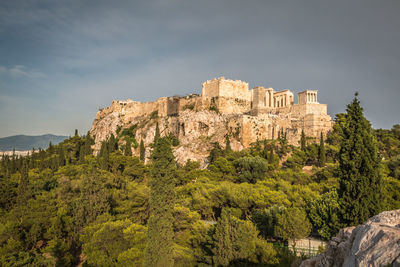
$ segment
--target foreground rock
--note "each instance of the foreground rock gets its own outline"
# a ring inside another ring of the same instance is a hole
[[[304,261],[300,266],[305,267],[317,267],[321,266],[328,267],[344,266],[348,267],[357,266],[400,266],[400,210],[386,211],[371,218],[365,223],[356,227],[351,227],[340,230],[339,234],[331,240],[325,252],[313,258]]]

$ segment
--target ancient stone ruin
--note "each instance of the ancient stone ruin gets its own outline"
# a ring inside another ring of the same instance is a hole
[[[145,144],[153,142],[155,121],[159,122],[162,135],[173,135],[181,140],[181,146],[175,151],[185,151],[183,158],[195,157],[194,152],[202,154],[198,150],[209,148],[209,143],[218,142],[223,146],[225,135],[230,136],[233,150],[238,150],[249,147],[250,144],[258,140],[271,139],[277,139],[281,133],[285,134],[289,143],[298,147],[302,129],[306,136],[317,139],[321,132],[325,135],[332,129],[332,119],[327,113],[327,105],[318,103],[317,90],[308,90],[298,93],[298,103],[294,103],[294,94],[290,90],[276,91],[272,88],[256,87],[250,90],[248,83],[238,80],[231,80],[221,77],[203,82],[201,95],[193,94],[182,97],[163,97],[153,102],[138,102],[129,99],[125,101],[113,101],[111,106],[98,111],[90,133],[95,137],[95,149],[99,149],[100,143],[113,133],[115,134],[118,127],[126,128],[135,124],[141,127],[136,127],[136,141],[144,140]],[[187,154],[188,149],[194,153]],[[187,146],[183,145],[188,142]]]

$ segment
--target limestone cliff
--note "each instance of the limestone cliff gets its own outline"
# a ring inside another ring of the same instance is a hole
[[[158,121],[162,136],[173,136],[179,139],[180,143],[174,150],[178,163],[184,163],[188,159],[200,161],[204,167],[206,160],[213,143],[218,142],[223,148],[226,134],[230,137],[232,150],[240,150],[248,147],[257,140],[270,139],[275,139],[284,132],[290,144],[297,146],[303,129],[307,136],[318,138],[321,132],[325,134],[331,129],[332,123],[325,104],[318,104],[315,91],[306,91],[299,93],[299,104],[293,104],[293,94],[288,90],[277,92],[270,88],[257,87],[248,91],[248,84],[240,81],[233,81],[220,78],[203,83],[202,96],[194,94],[183,97],[164,97],[152,102],[137,102],[132,100],[120,101],[113,101],[111,106],[104,109],[99,110],[93,123],[90,133],[95,139],[94,148],[96,152],[100,149],[101,143],[113,134],[116,136],[118,130],[131,128],[137,142],[143,141],[147,149],[147,157],[150,153],[149,145],[153,142],[156,124]],[[133,153],[138,155],[138,148]]]
[[[400,210],[383,212],[373,217],[363,224],[356,227],[351,227],[340,230],[339,234],[331,240],[325,252],[311,259],[305,261],[299,266],[304,267],[337,267],[341,266],[348,267],[375,266],[400,266]]]

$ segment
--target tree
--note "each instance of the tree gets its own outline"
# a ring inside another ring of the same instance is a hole
[[[317,230],[319,235],[323,237],[324,239],[329,240],[339,232],[340,226],[338,215],[339,204],[338,203],[338,198],[336,190],[333,190],[322,195],[310,203],[308,209],[308,215],[313,225]]]
[[[258,156],[254,157],[242,157],[235,161],[235,165],[238,173],[240,181],[243,182],[255,183],[259,180],[263,179],[265,177],[267,169],[267,162],[265,159]]]
[[[225,209],[223,209],[215,230],[214,238],[215,240],[215,255],[214,262],[216,266],[220,265],[227,266],[233,258],[232,230],[231,216],[229,212]]]
[[[307,237],[311,230],[311,225],[309,221],[306,216],[306,214],[304,210],[297,208],[293,207],[287,209],[283,212],[277,215],[277,223],[275,227],[275,235],[280,237],[285,240],[289,240],[292,241],[293,247],[296,248],[296,240]]]
[[[213,145],[213,147],[210,152],[208,159],[210,164],[212,164],[218,157],[222,157],[224,154],[224,152],[220,146],[218,142],[214,142]]]
[[[111,153],[117,150],[118,150],[118,142],[115,137],[112,133],[108,141],[108,152]]]
[[[25,206],[30,196],[29,183],[28,167],[26,161],[24,161],[20,172],[20,177],[21,175],[20,181],[18,187],[18,193],[17,202],[19,206]]]
[[[145,160],[145,148],[143,140],[143,138],[140,143],[140,159],[143,163]]]
[[[245,221],[238,219],[234,216],[231,215],[228,209],[223,209],[220,218],[219,218],[215,229],[215,233],[213,237],[214,241],[214,266],[227,266],[231,263],[235,266],[247,266],[247,263],[254,263],[248,265],[252,266],[256,263],[275,263],[275,252],[271,244],[267,244],[266,241],[259,238],[257,229],[253,223],[247,220]]]
[[[59,145],[58,154],[58,166],[64,166],[65,164],[65,157],[63,148],[61,144]]]
[[[124,155],[127,156],[132,156],[131,143],[130,139],[128,137],[126,142]]]
[[[155,144],[160,137],[160,131],[158,121],[156,124],[155,133],[154,142]]]
[[[354,100],[347,107],[347,111],[345,123],[343,130],[339,154],[339,187],[338,192],[340,209],[339,210],[340,221],[346,225],[356,225],[362,223],[372,216],[380,212],[383,207],[383,182],[380,169],[381,169],[380,158],[378,158],[376,141],[369,121],[365,118],[356,93]]]
[[[230,141],[228,133],[225,137],[225,152],[229,152],[233,149],[231,149]]]
[[[306,137],[303,129],[301,133],[300,146],[302,151],[306,151]]]
[[[75,131],[74,135],[75,137],[78,136],[78,130],[76,128]]]
[[[145,262],[145,266],[174,266],[173,253],[173,234],[174,236],[173,227],[174,193],[176,169],[176,165],[170,142],[168,138],[158,138],[155,145],[152,155],[152,166],[150,172],[150,217],[148,223],[148,228],[147,237],[148,241],[146,251]]]
[[[320,167],[321,167],[325,166],[326,162],[326,155],[324,143],[323,133],[321,131],[320,139],[320,143],[318,151],[318,163]]]
[[[268,160],[268,164],[271,164],[269,165],[273,164],[274,160],[274,152],[273,147],[271,144],[269,151]]]

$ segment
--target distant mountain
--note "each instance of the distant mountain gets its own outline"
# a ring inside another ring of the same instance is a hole
[[[30,150],[33,148],[38,149],[40,148],[47,149],[50,141],[53,144],[57,144],[68,138],[68,136],[60,136],[49,134],[37,136],[18,135],[0,138],[0,151],[10,151],[14,149],[20,151]]]

